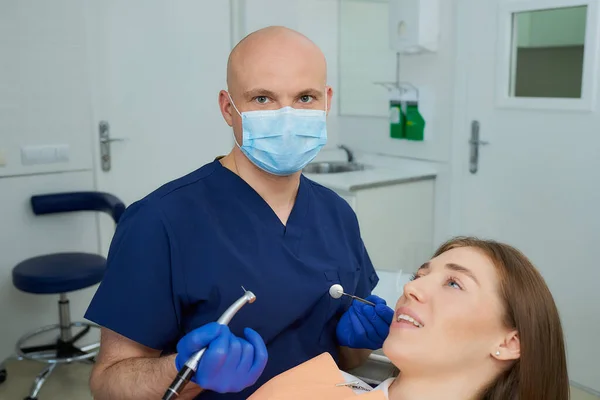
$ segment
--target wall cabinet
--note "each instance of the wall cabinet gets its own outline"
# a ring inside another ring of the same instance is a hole
[[[433,249],[434,217],[434,179],[420,180],[382,186],[358,189],[354,191],[335,191],[349,203],[356,213],[359,221],[362,236],[374,266],[379,270],[413,272],[432,256]]]

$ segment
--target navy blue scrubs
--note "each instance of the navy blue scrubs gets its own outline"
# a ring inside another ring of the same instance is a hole
[[[340,316],[351,305],[348,299],[332,299],[327,292],[332,284],[340,283],[347,292],[366,298],[379,281],[360,236],[357,218],[348,204],[332,191],[302,176],[296,201],[286,226],[281,222],[269,206],[246,182],[216,160],[189,174],[169,183],[129,207],[120,221],[110,249],[106,274],[86,313],[86,318],[144,345],[167,354],[175,352],[177,341],[189,331],[218,319],[225,310],[243,294],[242,286],[256,294],[256,301],[243,307],[228,325],[236,336],[243,337],[243,328],[251,327],[261,335],[267,346],[269,358],[265,371],[255,385],[240,393],[224,395],[206,391],[196,399],[245,399],[256,389],[274,376],[324,352],[339,360],[335,329]]]

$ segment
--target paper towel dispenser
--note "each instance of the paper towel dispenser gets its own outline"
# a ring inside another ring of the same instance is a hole
[[[426,52],[433,52],[437,51],[439,38],[439,0],[389,0],[389,30],[390,48],[397,52],[405,54],[416,54]]]

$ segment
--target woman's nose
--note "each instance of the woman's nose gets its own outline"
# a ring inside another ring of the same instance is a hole
[[[418,301],[419,302],[424,302],[425,298],[424,290],[417,284],[416,279],[405,284],[404,289],[404,294],[406,298]]]

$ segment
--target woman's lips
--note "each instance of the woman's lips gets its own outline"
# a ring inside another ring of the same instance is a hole
[[[407,307],[401,307],[396,310],[394,317],[393,325],[404,328],[417,329],[423,328],[424,324],[417,314],[411,309]]]

